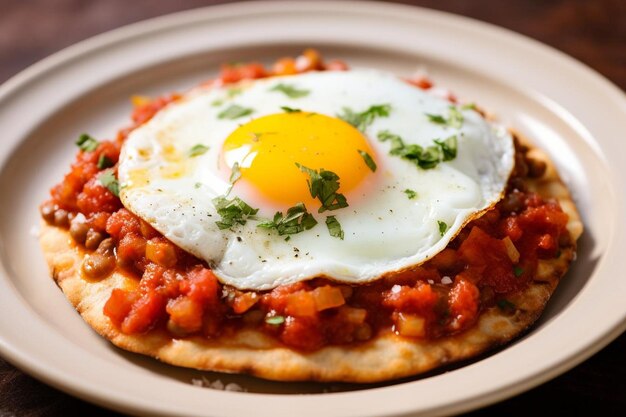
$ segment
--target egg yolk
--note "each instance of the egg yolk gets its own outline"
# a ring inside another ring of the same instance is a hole
[[[311,208],[321,205],[311,197],[307,183],[310,177],[297,167],[296,163],[315,170],[322,169],[336,173],[339,177],[340,188],[337,192],[345,194],[356,188],[372,172],[359,151],[367,152],[375,161],[375,156],[366,139],[360,131],[342,120],[317,113],[301,112],[288,112],[261,117],[241,126],[229,135],[223,145],[223,158],[230,169],[238,162],[242,180],[246,181],[264,196],[277,204],[289,207],[301,202]]]

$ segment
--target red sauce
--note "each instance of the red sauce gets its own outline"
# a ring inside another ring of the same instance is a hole
[[[159,110],[180,96],[173,95],[144,103],[133,111],[133,127],[121,131],[115,141],[104,141],[92,152],[80,151],[63,181],[51,190],[51,203],[56,208],[85,215],[90,228],[109,236],[114,240],[116,268],[137,280],[136,289],[114,289],[104,307],[104,313],[123,333],[135,335],[163,325],[177,338],[200,334],[210,338],[243,327],[259,329],[295,349],[314,350],[327,345],[363,342],[379,332],[392,330],[408,337],[435,338],[456,333],[472,327],[482,309],[493,306],[496,301],[524,289],[535,274],[538,260],[559,257],[559,245],[568,243],[566,229],[567,217],[556,202],[542,200],[538,195],[524,190],[523,179],[530,173],[524,147],[517,145],[516,169],[511,178],[505,199],[478,219],[466,226],[444,251],[425,264],[366,285],[354,286],[343,285],[320,279],[279,287],[267,292],[241,291],[222,285],[205,263],[175,246],[147,223],[123,208],[119,199],[98,182],[98,161],[103,155],[116,164],[121,146],[129,131],[148,120]],[[287,58],[279,60],[270,72],[258,63],[223,67],[218,83],[232,83],[242,79],[325,69],[343,70],[347,68],[341,61],[325,64],[315,51],[309,50],[297,59]],[[519,260],[513,263],[503,239],[509,237],[519,253]],[[412,83],[425,90],[433,85],[429,80],[421,79]]]

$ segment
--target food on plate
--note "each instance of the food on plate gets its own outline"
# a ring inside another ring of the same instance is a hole
[[[472,356],[512,340],[535,322],[573,258],[582,227],[574,203],[547,156],[492,120],[473,104],[460,104],[452,94],[435,88],[425,76],[405,80],[384,71],[348,68],[340,61],[325,63],[317,52],[308,49],[301,57],[280,59],[270,71],[258,63],[224,66],[219,77],[185,93],[153,99],[134,97],[133,126],[120,131],[115,140],[103,141],[83,133],[76,142],[80,150],[70,172],[51,191],[51,199],[40,206],[44,221],[40,240],[54,279],[86,321],[115,345],[177,365],[226,372],[246,372],[269,379],[372,382],[412,375]]]

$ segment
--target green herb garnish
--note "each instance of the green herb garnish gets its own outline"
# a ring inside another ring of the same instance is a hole
[[[447,118],[441,115],[425,113],[428,118],[430,122],[447,126],[455,128],[461,128],[464,121],[464,117],[460,111],[456,106],[451,105],[449,108],[449,113]]]
[[[254,209],[238,197],[234,197],[233,199],[228,199],[223,196],[215,198],[212,200],[217,212],[220,216],[221,220],[216,222],[220,230],[228,229],[237,224],[245,225],[248,219],[254,217],[258,211],[258,209]]]
[[[309,90],[299,89],[291,85],[282,83],[277,85],[270,89],[270,91],[275,91],[280,92],[284,94],[290,98],[298,98],[306,96],[311,92]]]
[[[366,164],[370,169],[372,172],[376,172],[377,166],[375,162],[371,156],[365,151],[361,150],[358,150],[358,152],[361,156]]]
[[[436,167],[440,162],[450,160],[455,158],[457,153],[457,141],[456,136],[451,136],[443,141],[435,140],[435,145],[424,148],[420,145],[414,144],[406,145],[401,137],[386,130],[378,133],[378,139],[383,142],[391,142],[390,155],[398,156],[413,163],[423,169],[431,169]]]
[[[372,105],[367,110],[360,112],[355,112],[349,108],[345,107],[343,109],[343,113],[339,114],[338,117],[360,130],[363,131],[378,117],[388,117],[391,110],[391,104],[381,104],[379,105]]]
[[[102,153],[99,157],[97,164],[97,168],[101,170],[104,169],[112,167],[114,164],[112,160]]]
[[[265,320],[266,323],[272,325],[279,325],[284,323],[285,321],[285,317],[283,316],[278,315],[276,316],[266,317]]]
[[[228,98],[233,98],[238,95],[242,93],[244,91],[240,88],[234,87],[227,89],[227,94]]]
[[[78,137],[75,143],[82,151],[89,152],[93,152],[99,146],[99,142],[94,138],[88,134],[84,133]]]
[[[221,111],[218,115],[218,119],[231,119],[231,120],[246,116],[251,114],[254,110],[250,108],[244,107],[234,104]]]
[[[344,238],[344,232],[341,227],[341,225],[335,216],[327,216],[326,219],[326,223],[330,236],[340,238],[342,241]]]
[[[448,229],[448,225],[444,222],[439,220],[437,222],[440,235],[443,236]]]
[[[230,183],[233,184],[239,179],[241,178],[241,176],[240,167],[238,162],[235,162],[231,170],[231,174],[229,180]]]
[[[280,108],[287,113],[297,113],[302,112],[302,110],[297,108],[294,108],[286,106],[281,106]]]
[[[409,189],[405,189],[403,192],[407,195],[409,199],[415,199],[417,196],[417,192],[416,192],[413,190]]]
[[[303,203],[299,203],[288,209],[285,215],[281,212],[276,212],[273,219],[258,224],[258,227],[269,229],[273,229],[277,231],[279,235],[289,235],[299,233],[312,228],[318,223],[315,219],[307,210]]]
[[[117,197],[119,197],[119,192],[120,188],[118,180],[111,169],[108,171],[104,172],[99,176],[99,180],[102,185],[108,189],[111,193]]]
[[[443,154],[443,161],[447,161],[455,159],[457,155],[457,150],[458,144],[457,137],[454,135],[442,141],[435,139],[434,142],[440,147]]]
[[[189,157],[193,157],[201,155],[205,153],[210,149],[206,146],[202,144],[197,144],[195,145],[189,149],[188,153],[187,153]]]
[[[515,277],[519,277],[524,273],[524,269],[519,266],[515,266],[513,269],[513,274],[514,272]]]
[[[295,165],[303,172],[309,175],[307,182],[311,196],[318,199],[322,204],[317,213],[321,213],[327,210],[334,210],[346,207],[348,206],[347,200],[343,194],[337,192],[340,186],[338,175],[334,172],[321,169],[319,171],[305,167],[298,163]]]

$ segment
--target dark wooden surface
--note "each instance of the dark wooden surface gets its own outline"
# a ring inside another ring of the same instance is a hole
[[[403,2],[456,13],[499,25],[529,36],[554,47],[576,58],[598,71],[626,91],[626,0],[416,0]],[[129,23],[180,10],[226,2],[222,1],[183,0],[174,1],[133,0],[0,0],[0,83],[29,65],[48,55],[85,38]],[[598,407],[602,407],[602,415],[626,415],[626,333],[606,348],[576,368],[541,386],[516,397],[470,414],[474,416],[500,415],[513,416],[543,415],[549,410],[555,410],[558,415],[598,415]],[[80,415],[99,416],[113,416],[117,414],[80,401],[45,385],[19,371],[0,358],[0,417],[23,416],[27,417]]]

